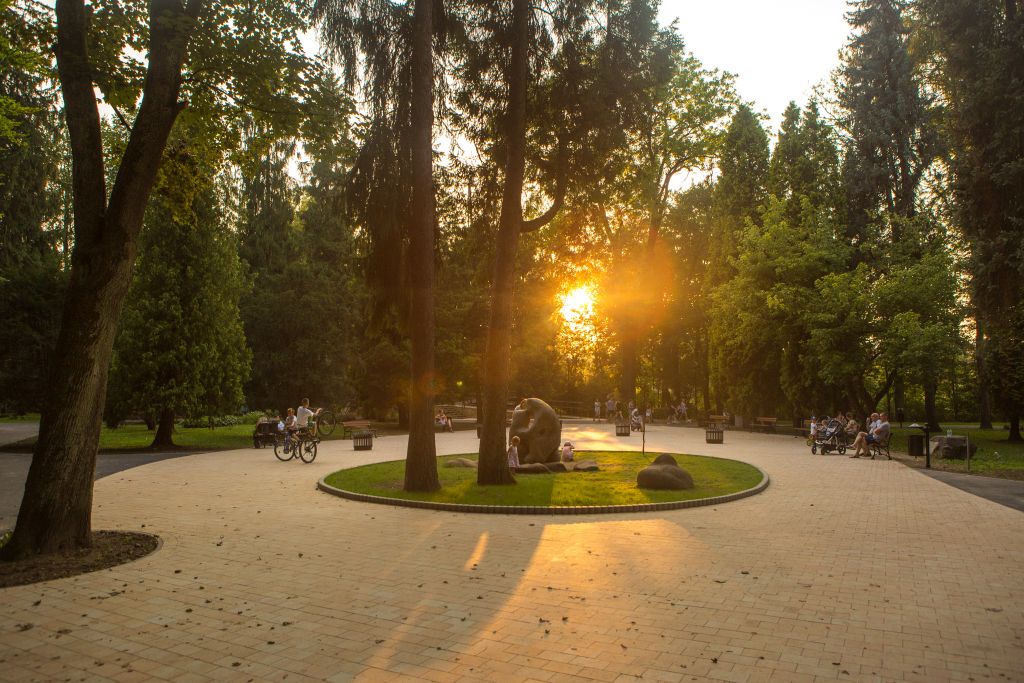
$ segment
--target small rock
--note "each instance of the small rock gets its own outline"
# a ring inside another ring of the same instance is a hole
[[[465,458],[454,458],[445,462],[444,467],[453,468],[477,468],[478,466],[477,462],[473,460]]]

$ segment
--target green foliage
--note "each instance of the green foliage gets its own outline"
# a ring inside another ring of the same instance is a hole
[[[305,187],[298,188],[285,169],[291,145],[277,144],[255,158],[252,175],[242,175],[240,193],[245,199],[238,226],[242,241],[240,248],[253,282],[252,290],[242,299],[242,315],[248,340],[253,352],[253,373],[245,392],[250,405],[269,405],[283,411],[308,396],[316,405],[342,405],[362,399],[356,388],[360,364],[357,359],[364,341],[362,320],[366,305],[366,287],[360,276],[361,243],[354,232],[346,210],[345,177],[353,148],[342,119],[331,125],[320,119],[305,129],[310,136],[305,146],[311,160],[303,167],[307,174]],[[324,101],[337,101],[338,95],[334,81],[325,81]],[[244,156],[253,156],[253,150],[245,150]]]
[[[176,176],[166,175],[151,203],[142,237],[136,273],[122,317],[112,368],[107,411],[118,417],[136,414],[155,416],[168,409],[181,416],[215,415],[236,410],[243,402],[242,385],[249,372],[251,356],[246,345],[238,305],[245,288],[234,235],[229,232],[212,184],[198,191],[184,207],[178,202]],[[189,145],[179,140],[171,168],[188,169],[196,176],[208,174],[208,167],[195,163]]]
[[[994,381],[993,390],[1007,414],[1020,416],[1024,388],[1024,374],[1013,360],[1024,356],[1020,332],[1020,303],[1024,295],[1024,198],[1020,189],[1024,184],[1024,125],[1019,114],[1024,103],[1024,10],[1018,3],[995,0],[917,0],[920,17],[919,48],[931,67],[927,72],[934,87],[944,95],[946,113],[944,130],[952,153],[949,158],[957,219],[970,247],[971,294],[983,340],[988,339],[987,375]]]

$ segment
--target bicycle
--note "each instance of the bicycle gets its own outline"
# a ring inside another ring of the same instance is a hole
[[[325,409],[313,418],[315,421],[315,433],[327,436],[332,434],[337,424],[336,418],[333,412],[329,409]]]
[[[301,429],[281,440],[274,441],[274,454],[280,461],[288,461],[296,457],[300,458],[303,462],[309,464],[315,460],[320,440],[314,425],[314,429]]]

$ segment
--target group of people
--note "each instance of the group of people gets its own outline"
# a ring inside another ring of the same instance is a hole
[[[872,413],[864,431],[860,427],[852,412],[839,411],[834,418],[823,417],[820,421],[812,415],[810,427],[810,438],[813,442],[828,424],[838,423],[838,428],[845,432],[848,442],[851,438],[854,452],[850,457],[857,458],[863,456],[871,456],[871,445],[876,444],[885,445],[888,441],[891,431],[887,412]]]
[[[317,416],[321,413],[323,409],[319,408],[315,411],[309,408],[310,400],[304,397],[297,411],[292,408],[288,408],[286,416],[283,422],[286,438],[286,442],[291,442],[301,430],[308,430],[310,418]]]
[[[871,455],[870,447],[874,444],[885,446],[888,442],[891,430],[887,412],[872,414],[866,431],[860,431],[853,442],[854,452],[850,457],[857,458]]]
[[[604,404],[604,411],[602,415],[602,402],[596,398],[593,404],[593,422],[599,422],[603,419],[617,423],[625,421],[621,404],[610,396]],[[642,415],[634,401],[629,401],[627,408],[627,413],[633,426],[642,425],[645,419],[649,424],[653,418],[653,411],[649,406]],[[687,408],[685,400],[681,400],[678,406],[672,406],[667,423],[687,421]]]

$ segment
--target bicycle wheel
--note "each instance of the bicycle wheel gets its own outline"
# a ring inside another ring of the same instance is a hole
[[[288,443],[278,438],[274,443],[274,455],[281,461],[286,461],[291,460],[294,455],[294,449],[290,448]]]
[[[303,462],[307,463],[311,463],[315,460],[317,453],[317,440],[310,440],[302,444],[299,454]]]
[[[332,411],[328,410],[323,410],[317,419],[317,432],[328,437],[334,430],[337,424],[336,419]]]

